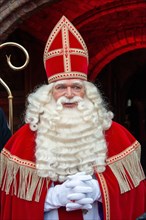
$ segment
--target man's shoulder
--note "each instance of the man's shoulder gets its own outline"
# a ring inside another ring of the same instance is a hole
[[[131,134],[129,130],[121,124],[117,123],[119,122],[112,121],[111,127],[105,132],[106,137],[110,137],[109,138],[113,137],[118,139],[119,141],[119,138],[125,139],[127,140],[128,139],[132,141],[136,140],[135,139],[135,137]]]
[[[113,120],[111,127],[105,132],[105,136],[107,144],[108,150],[108,155],[110,156],[114,156],[112,155],[117,154],[123,151],[131,146],[135,144],[136,140],[134,136],[122,125],[114,121]]]
[[[34,133],[35,132],[30,129],[30,125],[27,123],[23,125],[14,133],[14,135],[17,134],[17,135],[21,133],[22,134],[26,135],[26,133],[31,134],[29,135],[34,134]]]
[[[35,132],[30,130],[29,124],[24,124],[19,130],[14,133],[5,146],[5,149],[3,150],[7,150],[12,156],[14,155],[18,157],[23,159],[34,160],[34,155],[35,149],[34,151],[35,145],[35,136],[36,138]]]
[[[23,126],[16,131],[13,135],[11,139],[16,142],[22,143],[21,142],[25,143],[30,141],[33,140],[34,140],[35,136],[35,132],[31,130],[29,124],[24,124]]]

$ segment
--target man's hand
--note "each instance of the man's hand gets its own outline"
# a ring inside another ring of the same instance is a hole
[[[87,175],[83,172],[81,172],[74,175],[68,177],[69,181],[70,180],[67,184],[67,187],[72,187],[75,192],[78,193],[82,193],[82,199],[79,199],[75,197],[75,194],[69,194],[67,198],[73,202],[68,202],[66,206],[66,210],[69,211],[75,210],[78,209],[84,209],[88,210],[92,208],[92,203],[96,200],[101,200],[101,195],[99,185],[97,180],[92,179],[92,176],[88,175]]]
[[[99,186],[97,180],[92,179],[92,175],[87,175],[83,172],[81,172],[74,175],[68,177],[68,179],[62,184],[54,186],[56,187],[51,187],[48,191],[45,203],[45,206],[44,211],[49,211],[52,209],[56,209],[62,206],[66,206],[66,211],[71,211],[79,209],[84,209],[88,210],[92,208],[92,203],[100,197],[100,191]]]
[[[44,211],[50,211],[52,209],[56,209],[62,206],[66,206],[66,205],[69,201],[67,197],[68,195],[72,193],[72,189],[71,187],[67,187],[67,183],[70,181],[68,180],[63,183],[55,186],[50,187],[48,190],[45,202]]]
[[[63,183],[50,188],[47,193],[46,199],[45,202],[44,211],[49,211],[52,209],[56,209],[62,206],[66,206],[66,204],[76,200],[79,201],[85,198],[85,193],[93,191],[92,190],[90,186],[86,186],[85,189],[82,187],[78,187],[81,181],[77,178],[76,180],[72,179],[74,180],[69,179],[67,180]],[[87,180],[87,177],[86,178]],[[71,200],[73,201],[70,201]]]

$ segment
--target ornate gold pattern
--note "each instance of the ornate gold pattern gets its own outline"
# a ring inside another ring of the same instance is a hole
[[[103,193],[105,202],[104,205],[105,203],[105,218],[106,220],[110,220],[110,205],[109,194],[107,185],[104,177],[102,173],[96,173],[98,176],[100,180],[100,182],[102,186]]]
[[[78,79],[87,80],[87,75],[79,72],[72,72],[66,73],[62,72],[64,73],[59,73],[52,76],[48,78],[48,82],[51,83],[57,80],[68,79],[74,78]]]
[[[6,156],[10,161],[13,161],[17,163],[18,164],[25,166],[30,167],[35,169],[36,168],[35,163],[32,162],[27,160],[20,159],[19,157],[12,155],[9,151],[4,148],[2,152],[2,154]]]
[[[134,142],[134,143],[123,151],[121,153],[109,158],[106,160],[106,164],[108,165],[117,161],[120,160],[126,156],[130,153],[137,149],[139,146],[140,148],[140,143],[137,141]]]
[[[62,35],[63,51],[63,55],[64,67],[64,71],[67,72],[71,72],[71,67],[70,52],[69,39],[69,35],[67,27],[64,25],[62,29]]]
[[[47,53],[46,55],[46,59],[47,59],[58,56],[63,55],[63,49],[62,48],[60,49],[53,50]],[[74,48],[70,48],[69,52],[71,53],[69,54],[75,55],[76,54],[77,56],[77,53],[80,57],[81,55],[85,57],[86,57],[86,55],[85,51],[84,51],[80,49]]]

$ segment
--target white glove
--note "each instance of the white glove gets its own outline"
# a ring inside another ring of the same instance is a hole
[[[101,201],[101,195],[99,185],[97,180],[91,179],[93,178],[89,175],[85,175],[85,173],[83,172],[69,177],[70,181],[69,183],[68,181],[68,186],[73,187],[76,192],[84,193],[84,198],[80,199],[73,199],[72,195],[69,195],[68,198],[70,200],[76,200],[74,203],[70,202],[66,205],[66,210],[69,211],[75,210],[78,209],[84,209],[88,210],[92,208],[92,206],[91,204],[96,200]]]
[[[78,180],[86,181],[87,180],[91,180],[92,178],[92,176],[90,175],[88,175],[84,172],[79,172],[73,175],[68,176],[68,179],[70,180],[74,179],[75,180],[79,179]]]
[[[52,209],[57,209],[62,206],[66,206],[66,210],[69,211],[80,209],[84,209],[88,210],[92,208],[92,204],[100,195],[101,197],[100,193],[99,186],[97,181],[93,179],[91,175],[86,175],[85,172],[81,172],[74,175],[68,177],[68,181],[67,179],[63,184],[52,187],[48,190],[45,203],[44,210],[45,211],[49,211]]]
[[[98,181],[95,179],[91,179],[93,180],[86,181],[86,185],[91,187],[92,188],[92,192],[89,192],[87,195],[88,197],[93,199],[93,201],[98,201],[102,202],[101,193]]]
[[[79,179],[75,180],[74,179],[70,180],[71,181],[67,183],[68,187],[72,187],[73,189],[73,193],[68,195],[67,197],[69,200],[69,201],[66,206],[66,210],[69,211],[71,211],[79,209],[84,209],[88,210],[92,208],[93,199],[87,197],[87,194],[92,192],[92,188],[89,186],[88,186],[83,182]]]
[[[93,189],[89,192],[83,192],[88,194],[87,195],[88,197],[93,199],[94,202],[96,200],[101,201],[101,194],[99,184],[97,180],[92,178],[92,176],[90,175],[86,175],[85,172],[80,172],[76,174],[68,177],[69,181],[70,180],[67,184],[69,188],[70,187],[74,188],[75,191],[78,192],[80,191],[81,193],[81,187],[83,187],[83,191],[84,191],[84,187],[88,187],[87,186],[92,188]]]
[[[83,196],[79,198],[78,198],[74,196],[76,194],[72,194],[68,195],[68,197],[70,200],[66,205],[66,209],[67,211],[71,211],[79,209],[84,209],[88,210],[92,209],[92,205],[91,204],[93,203],[93,199],[91,198],[86,197],[85,193],[81,193]],[[85,191],[84,189],[84,192],[89,191],[85,189],[89,187],[84,187]],[[79,190],[79,187],[78,188]],[[83,190],[83,187],[82,188]]]
[[[67,195],[72,192],[71,188],[67,188],[66,185],[66,184],[68,181],[68,180],[63,183],[64,184],[53,186],[50,188],[48,190],[46,198],[44,207],[44,211],[50,211],[52,209],[56,209],[60,207],[61,206],[65,206],[67,203],[68,202]]]
[[[74,202],[76,203],[71,202],[73,203],[68,203],[66,206],[66,211],[72,211],[80,209],[84,210],[88,210],[87,211],[91,209],[92,209],[92,204],[91,206],[90,201],[88,201],[88,204],[82,204],[82,205],[78,203]]]
[[[70,202],[68,196],[69,195],[71,196],[72,200],[80,200],[84,198],[85,196],[84,192],[85,193],[83,189],[80,189],[76,191],[75,186],[77,186],[79,182],[77,179],[75,184],[74,182],[72,185],[72,180],[69,179],[64,182],[64,183],[60,185],[56,185],[55,187],[52,187],[48,190],[46,198],[44,207],[44,211],[50,211],[52,209],[56,209],[62,206],[66,206],[67,203]],[[93,191],[92,190],[90,186],[87,186],[86,189],[86,193],[89,192]],[[86,179],[90,179],[90,175],[89,177],[87,174]]]

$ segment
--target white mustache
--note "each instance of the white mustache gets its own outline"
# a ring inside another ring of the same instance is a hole
[[[63,96],[61,97],[57,100],[57,104],[66,103],[73,103],[77,102],[78,103],[84,100],[80,97],[76,96],[70,99],[67,98]]]
[[[63,109],[63,105],[61,104],[66,103],[78,103],[78,106],[80,102],[81,104],[83,101],[84,100],[80,97],[76,96],[70,99],[67,98],[63,96],[61,97],[57,100],[57,110],[62,110]]]

